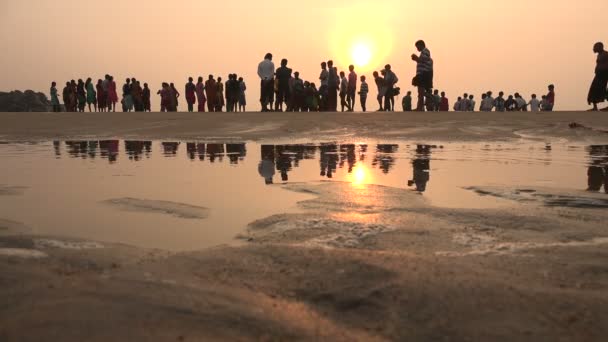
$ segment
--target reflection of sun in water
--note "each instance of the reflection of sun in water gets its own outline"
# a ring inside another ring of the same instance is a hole
[[[351,178],[352,176],[352,183],[356,185],[366,184],[370,182],[370,178],[369,171],[363,166],[359,166],[354,169]]]
[[[369,46],[364,43],[358,43],[352,47],[352,58],[356,67],[364,67],[368,65],[372,57],[372,53]]]

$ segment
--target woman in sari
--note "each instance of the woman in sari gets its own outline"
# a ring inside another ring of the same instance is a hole
[[[96,92],[95,87],[92,83],[92,79],[91,78],[87,78],[85,85],[87,97],[87,101],[89,112],[92,112],[91,107],[92,104],[95,108],[95,112],[97,112],[97,96]]]
[[[596,61],[595,76],[590,88],[588,96],[588,103],[593,105],[592,111],[598,111],[598,103],[604,102],[608,97],[608,51],[604,50],[604,45],[600,41],[594,45],[593,52],[599,54]],[[601,110],[605,111],[608,110],[608,106]]]
[[[108,110],[112,109],[112,112],[115,112],[116,103],[118,102],[118,96],[116,88],[116,84],[112,75],[109,79],[108,90],[108,100],[107,104]]]

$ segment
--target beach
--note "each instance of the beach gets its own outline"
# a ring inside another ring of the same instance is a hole
[[[302,340],[355,341],[603,341],[608,333],[608,230],[608,194],[552,182],[514,185],[508,182],[470,184],[464,189],[484,203],[499,199],[503,205],[494,207],[437,206],[421,192],[407,188],[405,174],[402,187],[334,180],[277,182],[265,186],[294,204],[247,222],[231,242],[198,249],[174,250],[138,246],[126,243],[90,240],[81,237],[49,234],[4,212],[0,218],[0,341],[105,341],[109,340],[186,341],[214,340],[265,341]],[[361,146],[399,141],[401,149],[416,156],[416,144],[438,150],[452,146],[492,146],[492,151],[520,146],[518,152],[494,163],[546,166],[549,174],[557,161],[537,156],[551,150],[569,151],[608,145],[608,115],[604,113],[572,112],[538,113],[454,113],[358,113],[0,113],[0,143],[11,147],[10,153],[53,141],[102,141],[107,139],[221,143],[247,142],[264,152],[264,144],[314,144],[318,150],[330,143]],[[106,211],[128,210],[154,221],[170,216],[172,221],[193,224],[214,219],[213,203],[178,202],[171,194],[149,198],[139,193],[139,198],[113,196],[103,204]],[[36,185],[0,182],[0,200],[18,204]],[[31,169],[46,167],[27,161],[17,166],[3,162],[0,174],[18,179],[41,178]],[[91,170],[98,167],[83,152],[73,159]],[[432,186],[436,174],[440,157],[427,168]],[[262,196],[248,200],[253,207],[269,200]],[[119,174],[133,184],[142,174]],[[166,230],[179,235],[179,225],[171,223]],[[56,182],[51,176],[31,184]],[[173,178],[185,177],[176,171],[164,175]],[[207,189],[188,179],[187,186]],[[377,163],[389,160],[383,153]],[[217,230],[229,230],[218,222]]]

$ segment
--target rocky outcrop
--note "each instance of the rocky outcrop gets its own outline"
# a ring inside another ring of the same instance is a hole
[[[46,112],[51,110],[51,104],[45,94],[41,93],[37,93],[31,90],[26,90],[25,92],[17,91],[7,92],[0,92],[0,112]]]

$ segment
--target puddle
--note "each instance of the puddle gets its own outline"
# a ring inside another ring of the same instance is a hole
[[[0,219],[4,222],[21,222],[36,234],[76,237],[89,240],[124,243],[144,247],[174,250],[193,250],[237,241],[235,237],[244,231],[249,223],[278,214],[299,212],[298,202],[313,197],[313,193],[285,191],[280,184],[332,181],[348,182],[354,187],[370,184],[406,189],[418,193],[433,206],[456,208],[486,208],[511,207],[527,203],[527,199],[543,198],[548,206],[598,207],[607,203],[608,146],[585,146],[530,144],[473,144],[421,145],[410,142],[360,142],[341,144],[332,142],[307,144],[213,143],[169,141],[150,141],[95,140],[39,143],[0,143]],[[542,197],[544,188],[578,191],[590,190],[605,197],[585,202],[570,194],[547,199]],[[517,189],[514,194],[498,189]],[[319,241],[330,245],[333,241]]]

